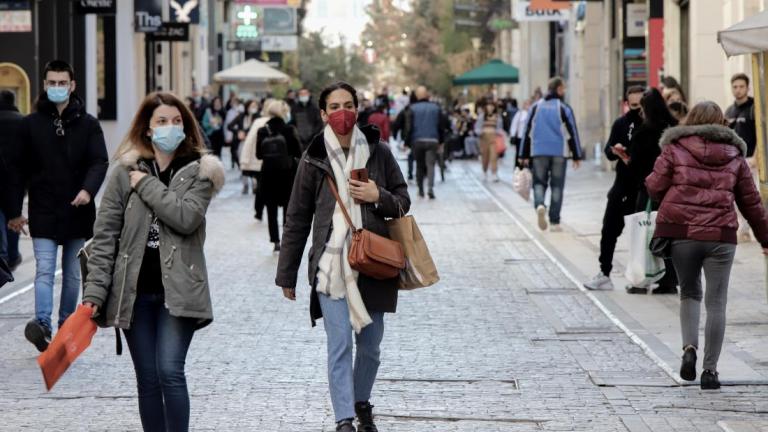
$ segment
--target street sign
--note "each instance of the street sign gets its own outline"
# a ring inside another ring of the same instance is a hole
[[[519,22],[542,21],[565,21],[570,19],[570,9],[565,9],[560,10],[554,9],[535,9],[531,7],[531,1],[519,1],[516,6],[514,19]]]
[[[189,23],[177,23],[165,22],[154,32],[150,33],[153,40],[163,42],[185,42],[189,41]]]
[[[116,0],[74,0],[76,6],[79,13],[84,14],[116,14]]]
[[[0,3],[0,33],[11,32],[32,32],[32,15],[31,6],[29,1],[6,1]]]
[[[263,34],[276,35],[282,34],[293,35],[297,34],[297,16],[295,8],[285,7],[280,8],[272,7],[265,7],[263,10]]]
[[[172,22],[199,24],[200,20],[199,5],[201,3],[197,0],[170,0],[169,7],[169,17]]]
[[[155,32],[162,24],[162,12],[163,0],[134,0],[134,11],[135,23],[134,21],[135,32]]]
[[[296,51],[298,50],[298,36],[294,35],[264,35],[261,39],[261,51],[275,51],[279,52]]]
[[[256,39],[260,34],[258,23],[262,16],[263,13],[261,8],[254,7],[247,5],[237,5],[233,8],[232,19],[232,23],[235,29],[235,37],[241,40]]]

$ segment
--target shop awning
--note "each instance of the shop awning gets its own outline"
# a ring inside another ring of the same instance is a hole
[[[254,59],[251,59],[241,64],[221,71],[214,74],[214,81],[219,83],[238,84],[264,84],[272,82],[290,82],[290,76],[264,63]]]
[[[494,59],[479,67],[469,71],[457,77],[453,81],[453,85],[471,85],[494,84],[499,84],[508,83],[513,84],[519,82],[519,69],[498,59]]]
[[[768,11],[765,11],[744,20],[724,30],[718,32],[718,41],[722,46],[726,54],[730,56],[768,51]]]

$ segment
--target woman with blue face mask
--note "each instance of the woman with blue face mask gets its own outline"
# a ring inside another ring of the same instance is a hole
[[[83,303],[96,308],[95,317],[101,325],[122,329],[129,347],[137,378],[141,422],[145,431],[185,431],[189,429],[190,405],[184,369],[186,355],[195,331],[209,324],[213,318],[204,253],[205,217],[210,200],[224,185],[224,170],[218,159],[205,153],[205,146],[194,116],[183,102],[170,93],[151,93],[143,102],[123,143],[117,151],[117,163],[102,199],[94,229],[95,233],[89,258]]]

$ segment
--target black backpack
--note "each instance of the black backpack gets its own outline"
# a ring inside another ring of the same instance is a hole
[[[272,168],[283,169],[290,169],[292,166],[293,159],[288,152],[288,148],[287,141],[281,133],[273,134],[269,127],[265,125],[268,135],[263,140],[261,144],[261,152],[262,160]]]

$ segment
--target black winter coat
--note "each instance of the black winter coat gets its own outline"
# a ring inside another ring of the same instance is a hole
[[[276,117],[269,120],[266,126],[258,130],[256,154],[258,158],[263,160],[259,189],[264,203],[268,205],[287,206],[291,196],[296,169],[294,163],[287,169],[275,166],[269,159],[264,159],[262,144],[267,136],[279,134],[283,136],[287,145],[287,154],[297,161],[301,156],[301,150],[295,127],[286,124],[282,118]]]
[[[309,258],[308,273],[311,292],[310,312],[312,324],[322,316],[315,285],[319,262],[331,233],[333,213],[337,204],[326,181],[326,176],[333,176],[322,133],[316,136],[300,161],[284,229],[276,279],[278,287],[293,288],[297,287],[297,275],[310,229],[313,235]],[[365,203],[362,207],[363,228],[389,238],[388,228],[385,218],[396,218],[410,210],[410,199],[401,170],[389,148],[379,142],[380,133],[374,125],[361,128],[370,145],[370,157],[366,166],[369,178],[378,185],[380,194],[378,206]],[[398,298],[397,279],[377,280],[359,274],[358,285],[364,304],[369,312],[395,312]]]
[[[73,94],[68,105],[60,116],[55,105],[43,94],[37,104],[37,111],[24,118],[21,131],[22,135],[21,171],[29,198],[29,228],[32,237],[53,239],[59,242],[77,238],[90,239],[93,235],[93,227],[95,220],[95,198],[104,180],[108,166],[108,155],[102,130],[97,119],[86,113],[82,101]],[[82,189],[91,194],[91,201],[88,205],[75,207],[70,204]],[[22,201],[17,199],[14,216],[21,215]],[[56,123],[60,120],[64,135],[58,135]],[[23,192],[14,196],[23,198]]]
[[[20,191],[20,174],[17,169],[19,164],[19,153],[21,149],[21,139],[20,135],[22,122],[24,117],[14,106],[0,105],[0,209],[6,216],[11,217],[15,207],[14,202],[17,200],[11,195]]]
[[[645,210],[649,196],[645,186],[645,178],[653,172],[656,160],[661,153],[661,148],[659,142],[664,131],[669,127],[677,125],[673,124],[652,125],[644,122],[633,135],[630,151],[630,159],[629,166],[633,182],[637,185],[637,199],[635,209],[639,211]],[[653,208],[656,210],[658,203],[656,203]]]
[[[322,120],[319,108],[311,98],[306,104],[297,102],[292,112],[292,123],[297,129],[299,138],[302,145],[302,151],[308,147],[315,135],[322,131],[324,124]]]
[[[609,138],[604,149],[605,154],[608,160],[613,161],[618,161],[616,165],[616,173],[614,184],[608,195],[614,195],[621,198],[628,197],[634,198],[637,192],[639,179],[634,178],[629,166],[626,164],[613,152],[612,147],[618,144],[622,144],[627,150],[627,154],[631,154],[632,138],[635,133],[640,127],[642,120],[638,112],[629,111],[624,115],[618,118],[613,124]]]

